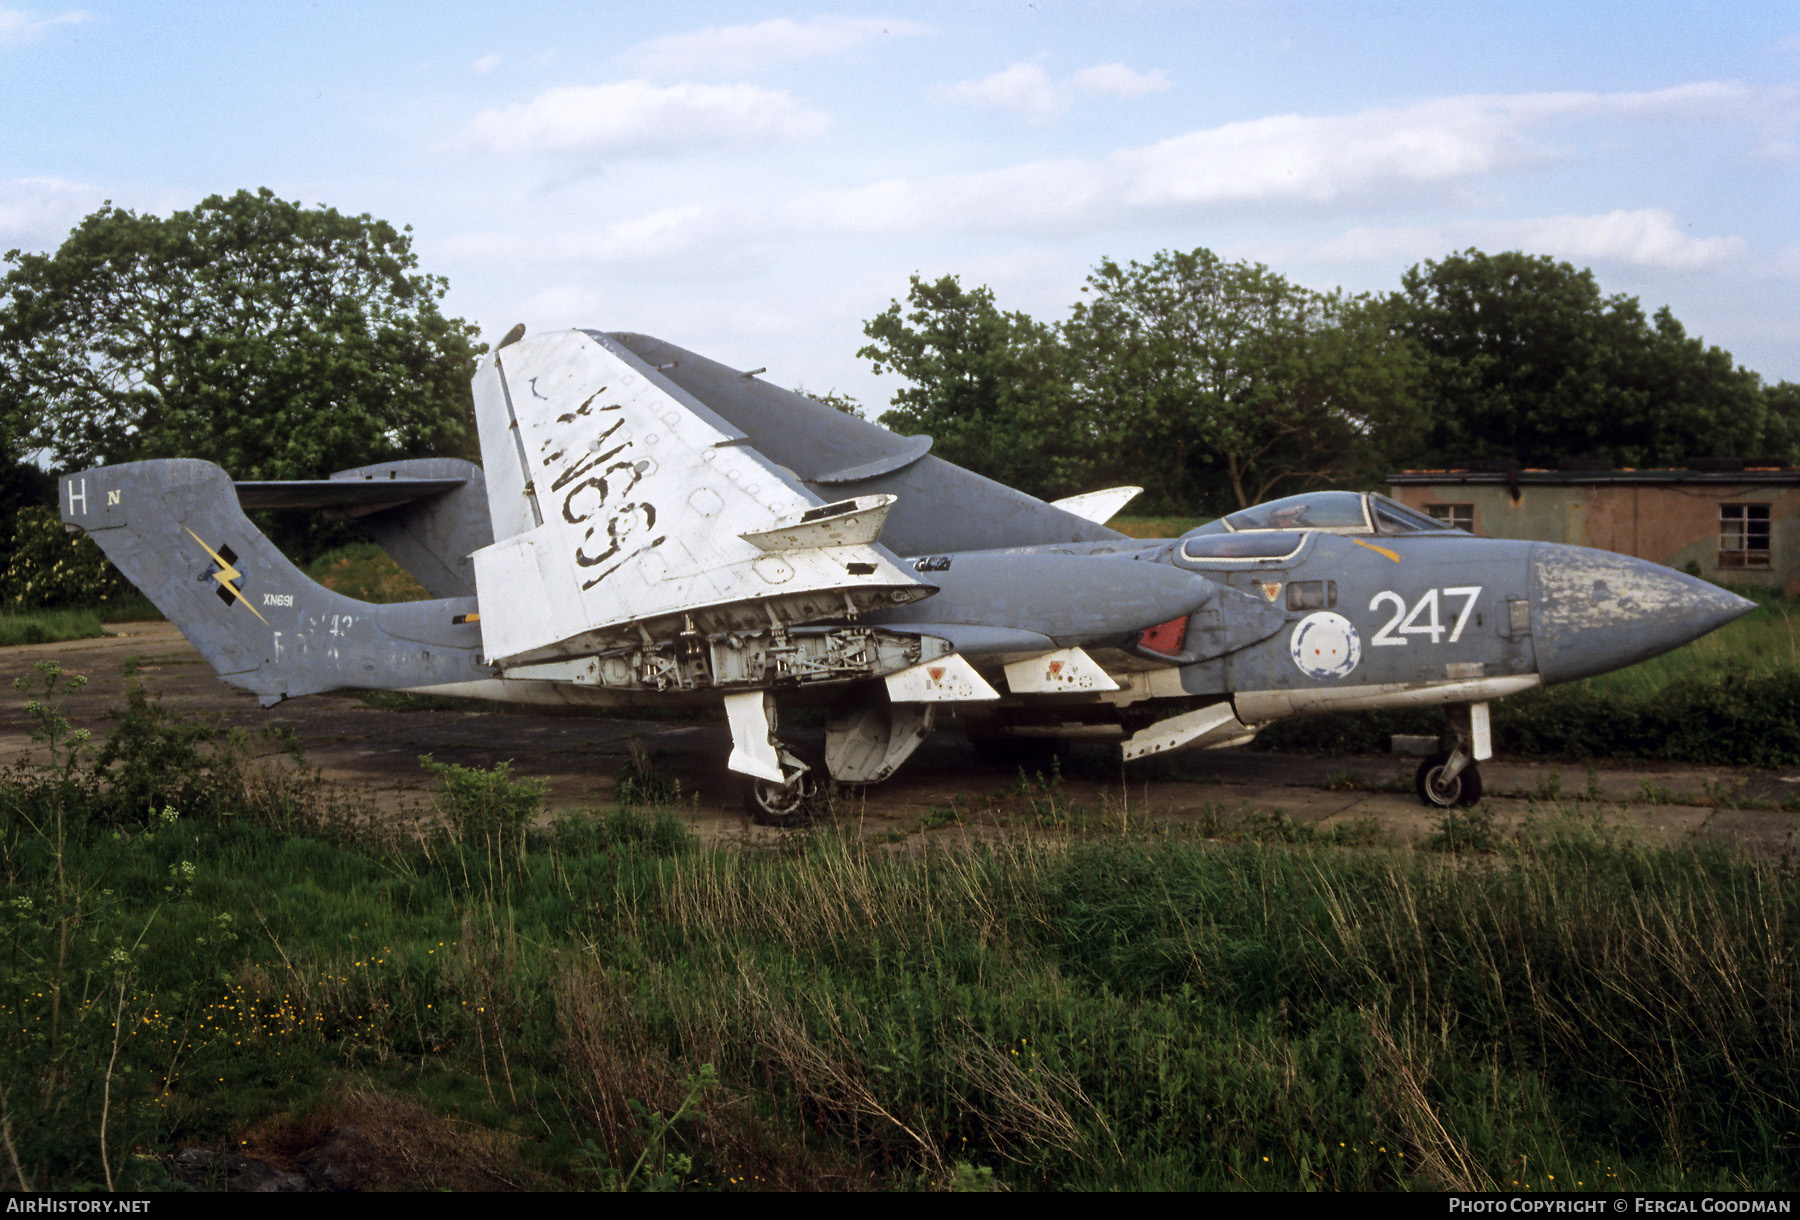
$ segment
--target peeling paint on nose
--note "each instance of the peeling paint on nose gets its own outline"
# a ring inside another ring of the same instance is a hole
[[[1672,650],[1733,620],[1753,608],[1754,603],[1711,584],[1656,563],[1616,553],[1541,542],[1532,551],[1532,626],[1540,672],[1546,684],[1568,681],[1621,668]]]

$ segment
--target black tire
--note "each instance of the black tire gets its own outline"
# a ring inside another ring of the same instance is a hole
[[[1443,808],[1472,806],[1481,800],[1483,789],[1482,780],[1477,765],[1472,762],[1466,764],[1456,776],[1446,784],[1438,781],[1450,758],[1449,752],[1438,752],[1424,759],[1415,775],[1415,789],[1422,803],[1431,807]]]
[[[754,777],[745,777],[742,782],[742,795],[746,812],[758,824],[776,827],[791,827],[806,824],[829,804],[830,781],[823,762],[813,751],[782,742],[777,748],[782,770],[788,782],[781,784]]]

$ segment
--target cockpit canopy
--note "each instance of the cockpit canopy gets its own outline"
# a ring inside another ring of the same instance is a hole
[[[1344,491],[1316,491],[1287,497],[1247,508],[1192,530],[1183,538],[1262,531],[1314,531],[1348,535],[1390,535],[1429,532],[1451,532],[1453,527],[1377,493],[1363,493]]]

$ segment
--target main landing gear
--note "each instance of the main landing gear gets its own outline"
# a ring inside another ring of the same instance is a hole
[[[751,776],[742,778],[742,795],[746,811],[753,820],[762,825],[784,827],[800,825],[810,820],[826,803],[829,781],[824,763],[809,750],[787,743],[780,743],[777,749],[783,780],[779,782]]]
[[[1492,756],[1487,703],[1455,704],[1447,707],[1449,725],[1445,738],[1450,747],[1425,758],[1415,775],[1415,788],[1421,802],[1428,806],[1444,808],[1475,805],[1482,797],[1483,785],[1477,762]]]

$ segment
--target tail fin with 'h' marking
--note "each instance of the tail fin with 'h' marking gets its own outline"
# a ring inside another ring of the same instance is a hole
[[[481,662],[475,600],[467,597],[387,605],[362,602],[328,590],[301,573],[244,515],[229,475],[211,462],[183,459],[132,463],[77,472],[59,480],[59,501],[64,524],[86,530],[116,567],[175,624],[225,680],[255,692],[267,705],[288,697],[347,687],[397,689],[463,683],[492,677],[492,670]]]

